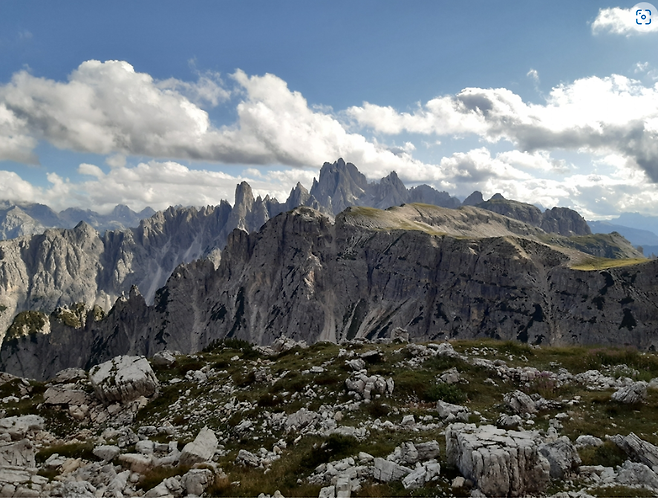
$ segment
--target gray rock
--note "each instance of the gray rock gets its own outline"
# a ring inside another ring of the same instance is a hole
[[[515,497],[542,492],[550,481],[550,463],[538,452],[541,441],[539,434],[531,431],[521,432],[501,430],[491,425],[477,427],[471,424],[450,424],[446,430],[446,454],[448,462],[457,466],[462,475],[473,481],[482,492],[489,497]]]
[[[96,489],[92,484],[87,481],[63,481],[52,488],[51,496],[66,498],[93,498],[96,491]]]
[[[496,423],[500,428],[507,429],[518,429],[523,425],[523,420],[520,416],[516,415],[509,415],[501,413]]]
[[[334,498],[336,497],[335,490],[335,486],[331,485],[331,486],[324,487],[320,489],[319,498]]]
[[[577,471],[578,467],[582,462],[575,448],[572,444],[568,437],[564,436],[555,441],[545,444],[540,447],[539,451],[548,461],[550,465],[550,477],[556,479],[563,479],[567,476]]]
[[[641,439],[634,433],[630,433],[628,436],[616,435],[609,437],[614,443],[627,453],[632,460],[642,463],[651,468],[658,466],[658,447],[651,443]]]
[[[346,365],[350,367],[352,370],[357,371],[363,370],[366,366],[366,365],[365,361],[360,358],[356,358],[358,359],[346,360]]]
[[[113,445],[99,445],[94,447],[93,454],[99,458],[105,461],[111,461],[115,458],[120,454],[120,447]]]
[[[181,483],[188,495],[201,496],[208,486],[209,487],[214,481],[214,474],[208,469],[191,469],[181,478]]]
[[[388,482],[400,480],[407,476],[413,470],[382,458],[375,458],[373,472],[373,477],[380,482]]]
[[[44,392],[44,403],[51,405],[75,405],[73,406],[87,405],[91,400],[89,395],[85,392],[81,390],[71,389],[64,388],[65,385],[53,385]]]
[[[139,356],[119,356],[90,369],[89,378],[98,398],[105,403],[118,402],[127,403],[141,396],[149,397],[154,395],[159,390],[159,382],[146,358]]]
[[[580,435],[576,440],[575,444],[576,448],[593,447],[598,447],[603,445],[603,440],[597,437],[590,435]]]
[[[28,439],[23,439],[16,442],[0,444],[0,466],[8,466],[28,468],[32,468],[36,466],[35,459],[35,450],[32,442]]]
[[[440,445],[436,440],[432,440],[427,442],[414,444],[418,454],[418,460],[422,462],[423,461],[428,461],[439,457],[440,453]]]
[[[157,353],[153,355],[152,360],[153,364],[157,366],[166,367],[170,367],[175,366],[176,360],[173,354],[169,350],[165,350]]]
[[[241,449],[238,453],[235,462],[241,464],[248,466],[256,467],[260,466],[261,462],[259,457],[252,453],[248,451]]]
[[[204,427],[199,433],[193,442],[186,444],[181,453],[179,461],[180,465],[191,465],[198,463],[206,462],[212,460],[212,458],[218,445],[218,441],[213,431],[206,427]]]
[[[640,381],[628,386],[621,388],[614,393],[611,398],[614,401],[626,404],[642,403],[647,398],[647,383],[643,381]]]
[[[467,407],[448,403],[440,400],[437,403],[437,411],[440,418],[449,422],[456,420],[458,416],[464,414],[468,414],[469,410]]]
[[[458,383],[460,379],[460,374],[456,368],[453,368],[440,375],[439,380],[445,383],[451,384]]]
[[[658,475],[649,467],[642,463],[636,463],[626,460],[619,469],[615,481],[617,484],[626,485],[639,485],[658,490]]]
[[[434,461],[415,468],[414,470],[402,479],[402,483],[405,489],[411,490],[421,488],[428,482],[437,479],[440,472],[440,466],[438,462]]]
[[[0,434],[6,433],[9,434],[12,440],[18,440],[23,438],[30,432],[34,432],[43,430],[45,422],[42,417],[35,415],[25,415],[23,416],[13,416],[0,419]]]
[[[521,414],[526,413],[533,414],[537,413],[535,402],[526,394],[518,390],[512,392],[504,395],[504,402],[517,414]]]
[[[83,379],[86,379],[87,375],[86,370],[79,368],[68,368],[58,372],[53,379],[53,383],[61,384],[71,382],[76,382]]]

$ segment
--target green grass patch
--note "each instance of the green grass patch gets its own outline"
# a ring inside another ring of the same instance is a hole
[[[592,271],[620,267],[636,265],[647,262],[651,259],[643,258],[622,258],[616,259],[597,257],[591,257],[584,261],[573,265],[569,268],[576,270],[585,271]]]
[[[93,455],[94,444],[90,442],[82,443],[77,443],[73,443],[56,445],[44,448],[38,451],[35,455],[35,460],[39,463],[44,463],[48,458],[54,454],[58,454],[60,456],[71,458],[79,458],[94,461],[98,461],[97,457]]]

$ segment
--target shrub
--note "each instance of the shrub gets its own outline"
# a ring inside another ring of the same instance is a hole
[[[600,447],[589,447],[579,450],[579,455],[581,458],[583,465],[600,465],[608,467],[613,467],[621,465],[627,460],[628,456],[624,451],[611,441],[605,441]]]
[[[425,390],[421,397],[424,401],[433,402],[441,400],[448,403],[457,404],[463,403],[467,398],[465,393],[453,384],[449,384],[441,382],[431,386]]]
[[[312,471],[317,466],[335,459],[339,459],[358,452],[358,442],[354,437],[335,434],[331,434],[326,441],[319,446],[313,447],[310,452],[306,453],[302,458],[300,466]]]
[[[54,454],[57,454],[64,457],[75,458],[81,458],[87,460],[98,460],[93,454],[94,443],[70,443],[47,447],[42,449],[36,453],[35,460],[40,464],[45,462],[48,458]]]

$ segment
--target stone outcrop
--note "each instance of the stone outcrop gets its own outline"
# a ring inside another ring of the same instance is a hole
[[[218,445],[217,439],[213,431],[206,427],[204,427],[199,433],[193,442],[187,443],[181,452],[179,463],[185,465],[191,465],[204,462],[211,460]]]
[[[160,385],[147,359],[137,356],[119,356],[90,369],[89,378],[98,398],[105,403],[116,402],[127,403],[141,396],[150,397],[157,393]]]
[[[493,426],[478,427],[461,423],[450,424],[446,431],[446,451],[448,462],[457,466],[464,477],[473,481],[481,492],[489,497],[516,497],[540,492],[548,485],[550,478],[550,464],[539,450],[542,444],[540,437],[536,432],[528,431],[521,432],[500,430]]]

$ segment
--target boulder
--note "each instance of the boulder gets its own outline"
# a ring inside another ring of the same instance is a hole
[[[468,421],[469,410],[467,407],[448,403],[440,400],[437,403],[437,411],[441,419],[451,422],[459,419],[463,421]]]
[[[458,383],[460,379],[460,374],[455,366],[454,368],[448,370],[441,374],[439,380],[445,383],[450,384]]]
[[[564,436],[555,441],[545,444],[540,447],[539,451],[548,461],[550,465],[550,477],[556,479],[563,479],[567,476],[577,471],[578,467],[582,462],[575,448],[572,444],[568,437]]]
[[[510,430],[511,429],[519,429],[523,423],[523,419],[518,415],[509,415],[501,413],[497,421],[496,420],[496,425],[501,428]]]
[[[165,350],[157,353],[152,357],[152,361],[154,365],[161,367],[171,367],[176,364],[176,360],[173,354],[169,350]]]
[[[0,434],[8,433],[12,440],[18,440],[23,438],[30,432],[43,430],[45,422],[43,418],[37,415],[26,415],[22,416],[13,416],[0,419]]]
[[[159,382],[146,358],[139,356],[119,356],[91,368],[89,378],[98,398],[105,403],[118,402],[127,403],[141,396],[148,397],[153,396],[159,390]]]
[[[651,443],[640,438],[635,433],[631,433],[627,436],[615,435],[608,438],[627,453],[632,460],[638,462],[642,463],[651,468],[658,467],[658,447]]]
[[[550,464],[539,451],[541,440],[539,433],[532,431],[517,432],[499,429],[492,425],[477,427],[471,424],[456,423],[448,426],[446,430],[446,452],[448,463],[456,465],[463,476],[473,481],[482,493],[489,497],[518,497],[543,491],[550,481]]]
[[[191,469],[182,477],[181,482],[182,485],[185,489],[188,495],[201,496],[208,486],[209,487],[214,481],[214,474],[208,469]]]
[[[0,445],[0,466],[8,466],[26,468],[33,468],[36,466],[35,457],[35,452],[34,447],[31,441],[27,439],[24,439],[19,441]]]
[[[68,389],[64,385],[58,384],[50,387],[44,392],[44,403],[48,405],[66,405],[70,406],[72,405],[76,406],[85,405],[89,402],[89,395],[82,390]]]
[[[405,489],[411,490],[423,487],[426,483],[437,479],[440,473],[440,463],[433,461],[415,468],[413,472],[410,473],[402,479],[402,483]]]
[[[375,458],[373,472],[373,477],[380,482],[388,482],[400,480],[402,479],[412,472],[412,470],[396,463],[382,458]]]
[[[58,372],[52,380],[55,383],[60,384],[78,381],[87,377],[86,371],[80,368],[68,368]]]
[[[598,447],[603,444],[603,440],[597,437],[590,435],[581,435],[576,439],[575,446],[578,450],[580,448],[591,447]]]
[[[642,380],[631,385],[621,388],[614,393],[611,398],[614,401],[626,404],[642,403],[647,398],[647,383]]]
[[[320,489],[319,498],[335,498],[335,486],[331,485],[331,486],[324,487]]]
[[[654,471],[644,464],[640,463],[635,463],[627,459],[619,469],[616,476],[615,481],[618,484],[627,486],[631,485],[634,486],[639,485],[658,490],[658,476]]]
[[[120,448],[116,446],[112,445],[99,445],[94,447],[93,454],[102,460],[107,461],[111,461],[115,458],[120,454]]]
[[[373,398],[377,395],[392,394],[394,387],[394,383],[392,378],[386,379],[379,375],[374,375],[368,376],[365,369],[354,374],[345,381],[346,388],[350,391],[354,391],[364,399],[369,400]]]
[[[193,442],[186,444],[181,453],[179,461],[180,465],[191,465],[198,463],[206,462],[211,460],[218,446],[218,441],[213,431],[206,427],[204,427],[199,433]]]
[[[537,409],[534,401],[526,394],[521,391],[517,390],[504,395],[504,402],[517,414],[522,414],[526,413],[533,414],[537,414]]]
[[[239,464],[242,464],[246,466],[259,467],[261,463],[260,458],[256,455],[246,450],[242,449],[238,452],[235,462]]]
[[[439,444],[436,440],[432,440],[427,442],[415,444],[416,449],[418,454],[418,460],[422,462],[423,461],[428,461],[437,458],[440,454],[440,448]]]
[[[65,498],[93,498],[96,491],[96,489],[89,481],[65,481],[54,486],[50,496]]]

